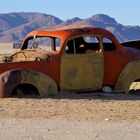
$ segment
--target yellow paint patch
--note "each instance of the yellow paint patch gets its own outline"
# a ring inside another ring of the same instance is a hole
[[[60,77],[61,89],[66,90],[96,90],[101,88],[102,87],[103,79],[103,56],[102,52],[95,52],[95,51],[91,53],[77,54],[68,54],[64,53],[62,56],[61,63],[61,75]]]

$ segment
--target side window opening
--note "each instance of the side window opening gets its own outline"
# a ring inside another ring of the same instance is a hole
[[[84,37],[77,37],[79,38],[75,38],[75,43],[76,53],[85,53],[86,47],[85,46],[85,42],[83,38]]]
[[[116,47],[115,44],[112,42],[113,41],[108,38],[103,38],[103,45],[104,51],[112,51],[116,50]]]
[[[98,37],[94,36],[87,36],[83,38],[85,39],[84,40],[86,43],[86,50],[99,51],[100,49],[100,42]]]
[[[75,49],[74,40],[73,39],[68,41],[65,49],[66,53],[70,54],[74,54],[75,53]]]
[[[75,54],[73,53],[79,54],[92,52],[96,53],[95,52],[100,50],[100,42],[98,37],[92,36],[80,36],[82,37],[77,37],[68,41],[66,45],[66,50],[65,48],[66,53],[71,54]]]

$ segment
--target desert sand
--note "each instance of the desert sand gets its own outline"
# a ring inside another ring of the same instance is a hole
[[[57,93],[59,94],[55,97],[49,98],[6,98],[0,99],[0,117],[7,118],[61,118],[75,119],[94,120],[103,120],[107,118],[111,121],[131,121],[140,121],[140,95],[136,95],[116,94],[92,93],[86,94],[64,93]]]
[[[57,97],[49,98],[8,98],[0,99],[0,134],[2,140],[17,140],[15,139],[22,140],[42,140],[51,139],[66,140],[64,139],[73,140],[91,140],[95,139],[100,140],[115,140],[126,139],[133,140],[131,139],[140,140],[140,95],[111,94],[97,93],[82,94],[70,93],[58,93]]]

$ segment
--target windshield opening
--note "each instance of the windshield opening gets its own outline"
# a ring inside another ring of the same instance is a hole
[[[61,39],[56,37],[41,36],[32,36],[30,37],[24,41],[22,48],[22,50],[25,49],[35,49],[40,48],[45,50],[58,51],[59,51],[61,43]]]

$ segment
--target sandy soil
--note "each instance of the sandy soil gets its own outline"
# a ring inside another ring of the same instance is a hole
[[[58,93],[60,94],[55,97],[51,98],[39,98],[33,99],[29,98],[25,99],[15,98],[8,98],[0,99],[0,117],[3,118],[63,118],[82,119],[103,120],[107,118],[111,121],[140,121],[140,95],[133,95],[117,94],[119,95],[112,94],[94,93],[86,94],[64,93]]]
[[[50,98],[8,98],[0,99],[0,130],[1,140],[28,140],[44,140],[48,139],[69,140],[91,140],[95,139],[100,140],[111,140],[130,139],[140,140],[140,95],[111,94],[95,93],[86,94],[64,93],[59,93],[56,97]]]

